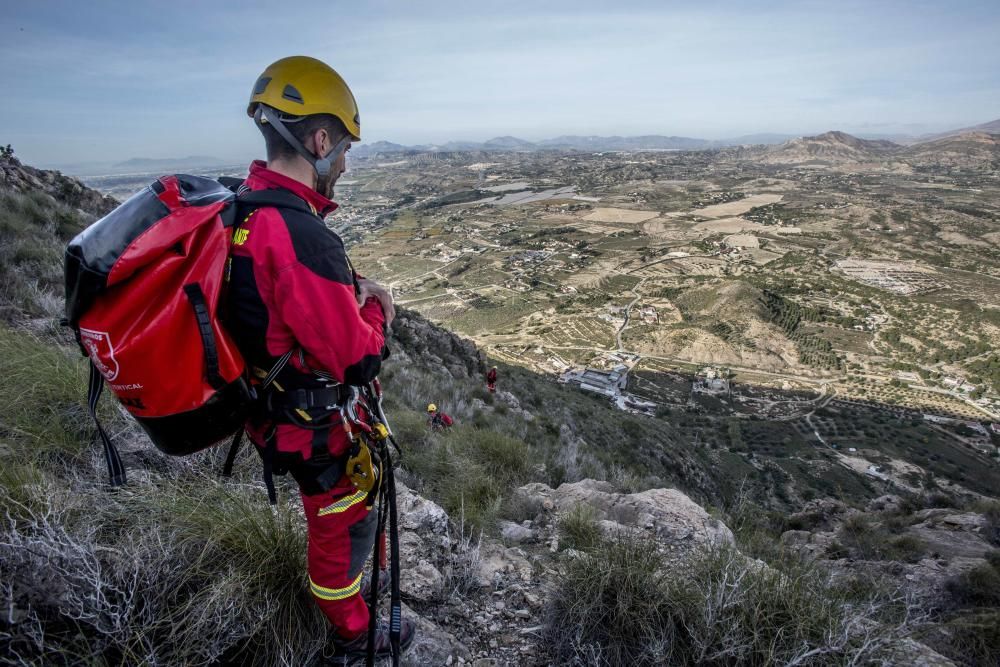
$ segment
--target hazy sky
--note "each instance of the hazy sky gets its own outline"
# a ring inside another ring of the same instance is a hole
[[[258,135],[244,111],[252,81],[269,62],[286,55],[305,54],[325,60],[343,75],[358,97],[365,141],[384,139],[407,144],[513,135],[532,140],[567,134],[658,134],[719,138],[759,132],[806,133],[837,129],[858,133],[922,133],[980,123],[1000,117],[1000,0],[983,1],[673,2],[542,2],[411,2],[327,1],[242,2],[0,0],[0,144],[10,143],[27,162],[41,165],[197,154],[244,159],[260,153]]]

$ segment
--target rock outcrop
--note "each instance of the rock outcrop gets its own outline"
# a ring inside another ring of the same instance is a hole
[[[436,369],[457,379],[485,374],[485,357],[472,341],[462,338],[431,323],[414,311],[399,309],[392,326],[394,336],[403,345],[410,356],[419,358],[423,366],[430,369]]]
[[[667,549],[673,551],[688,551],[698,547],[734,543],[734,536],[731,530],[683,493],[675,489],[653,489],[631,494],[617,492],[611,483],[587,479],[574,483],[567,483],[553,489],[542,483],[532,483],[517,489],[515,493],[526,504],[539,506],[543,509],[542,522],[557,523],[559,516],[581,505],[586,505],[593,509],[599,526],[607,535],[622,532],[642,533],[654,538]]]
[[[5,189],[20,193],[31,193],[42,192],[65,204],[95,216],[103,216],[117,206],[119,202],[86,186],[76,178],[64,175],[60,171],[43,170],[24,165],[14,156],[0,158],[0,189]]]

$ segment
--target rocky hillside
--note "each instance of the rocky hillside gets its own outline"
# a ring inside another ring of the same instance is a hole
[[[86,214],[99,217],[105,214],[117,206],[119,202],[94,190],[87,187],[76,178],[64,175],[60,171],[41,170],[23,164],[12,154],[5,151],[0,156],[0,190],[34,196],[44,194],[63,205],[79,210]]]
[[[1000,119],[999,119],[969,127],[961,128],[941,133],[921,137],[910,143],[918,143],[934,141],[944,138],[957,136],[965,134],[975,133],[1000,134]]]
[[[3,296],[0,300],[0,320],[34,318],[42,320],[58,317],[62,309],[63,280],[62,276],[63,250],[67,242],[87,225],[116,206],[118,202],[85,186],[79,181],[55,171],[39,170],[22,164],[9,149],[0,150],[0,234],[3,238],[0,248],[0,284],[4,285]]]
[[[780,145],[765,149],[761,157],[764,162],[778,164],[822,163],[827,164],[854,163],[864,163],[882,160],[898,151],[901,147],[891,142],[882,140],[863,140],[840,131],[833,131],[815,136],[797,138]]]
[[[903,154],[904,159],[915,166],[936,169],[946,169],[957,168],[965,170],[975,169],[1000,170],[1000,133],[972,132],[942,138],[909,147]]]

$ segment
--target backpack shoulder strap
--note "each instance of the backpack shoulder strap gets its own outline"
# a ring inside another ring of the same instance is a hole
[[[280,189],[267,189],[263,190],[246,191],[237,195],[237,204],[250,208],[273,207],[284,209],[295,210],[314,215],[315,211],[301,198],[286,190]]]
[[[315,211],[301,198],[286,190],[280,189],[249,190],[245,185],[245,179],[221,176],[216,181],[237,195],[235,199],[235,206],[230,207],[224,219],[225,227],[236,226],[254,209],[264,207],[274,207],[283,209],[294,210],[315,215]]]
[[[244,179],[234,177],[222,176],[216,180],[222,185],[234,193],[238,193],[239,188],[244,184]]]

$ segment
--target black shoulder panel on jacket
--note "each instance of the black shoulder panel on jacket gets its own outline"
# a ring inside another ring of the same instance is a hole
[[[326,279],[353,286],[354,280],[343,243],[339,236],[327,227],[318,216],[294,210],[278,208],[286,224],[296,258],[300,263],[314,273]]]
[[[241,256],[232,256],[231,261],[229,282],[223,317],[226,325],[236,341],[238,347],[248,362],[267,368],[271,359],[266,347],[266,336],[269,325],[269,313],[257,287],[252,258]]]

